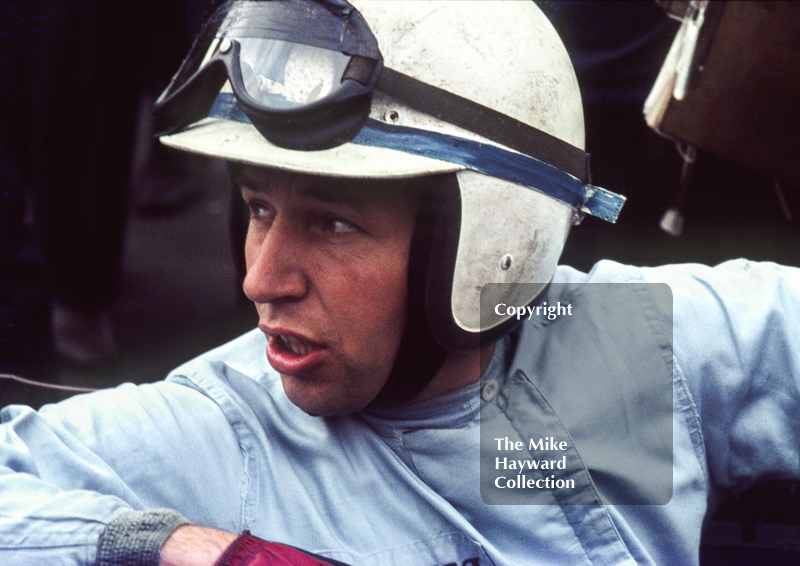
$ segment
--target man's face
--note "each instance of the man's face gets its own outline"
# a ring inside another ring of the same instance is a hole
[[[272,367],[280,373],[284,390],[291,401],[306,412],[316,415],[346,414],[361,409],[372,401],[386,382],[400,345],[406,319],[408,258],[417,209],[417,197],[394,182],[355,181],[288,173],[245,165],[237,179],[251,216],[245,248],[247,272],[243,291],[257,306],[260,328],[268,338],[267,357]]]

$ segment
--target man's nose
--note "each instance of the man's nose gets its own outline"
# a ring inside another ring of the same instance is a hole
[[[277,218],[268,229],[261,233],[248,232],[245,248],[247,271],[243,285],[244,294],[254,303],[265,303],[283,300],[294,300],[302,298],[307,293],[308,283],[304,267],[306,253],[303,252],[302,238],[285,222]]]

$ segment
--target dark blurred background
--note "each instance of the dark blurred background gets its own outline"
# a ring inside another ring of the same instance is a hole
[[[665,9],[681,10],[687,2],[657,2],[543,0],[537,2],[562,37],[572,59],[584,100],[588,151],[591,155],[593,183],[629,197],[618,223],[613,226],[588,216],[571,235],[561,261],[586,270],[598,259],[606,258],[637,265],[654,265],[679,262],[700,262],[712,265],[737,256],[800,266],[798,217],[800,213],[800,192],[796,184],[783,183],[779,195],[772,177],[700,148],[690,176],[682,212],[685,219],[682,235],[672,237],[658,226],[664,212],[678,202],[682,163],[674,141],[661,137],[645,124],[642,109],[680,24],[668,16]],[[774,16],[785,19],[787,10],[791,19],[786,25],[800,25],[800,9],[788,8]],[[760,5],[792,5],[785,2],[752,2],[753,10],[760,10]],[[766,121],[775,110],[768,108],[759,119]],[[776,121],[792,119],[794,115],[771,117]],[[797,138],[788,141],[799,148]],[[720,45],[720,49],[731,49],[730,45]],[[710,68],[709,77],[719,71]],[[742,90],[754,88],[744,84]]]
[[[150,107],[186,55],[207,0],[36,0],[0,2],[0,317],[0,371],[48,383],[92,388],[162,379],[171,367],[231,338],[254,324],[251,306],[243,300],[231,262],[227,222],[229,192],[224,164],[175,153],[155,142]],[[36,406],[68,394],[4,380],[0,382],[0,405],[21,401]]]

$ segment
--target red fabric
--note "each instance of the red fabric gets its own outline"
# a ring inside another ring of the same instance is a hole
[[[269,542],[252,536],[249,532],[245,530],[216,562],[214,566],[330,566],[339,562],[329,562],[320,557],[313,556],[294,548],[279,543]]]

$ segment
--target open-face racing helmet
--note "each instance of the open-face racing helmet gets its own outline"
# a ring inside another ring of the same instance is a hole
[[[534,283],[526,286],[500,286],[513,296],[494,297],[495,303],[531,304],[552,279],[570,227],[587,213],[614,222],[625,198],[590,184],[589,157],[584,151],[583,113],[578,85],[567,52],[549,22],[531,0],[479,1],[427,0],[230,0],[217,3],[210,11],[190,53],[154,108],[165,145],[237,162],[308,174],[365,179],[391,179],[438,176],[442,190],[424,236],[412,251],[409,326],[391,379],[381,399],[399,402],[409,399],[430,380],[448,351],[468,352],[509,332],[517,322],[511,315],[480,314],[480,293],[487,283]]]

